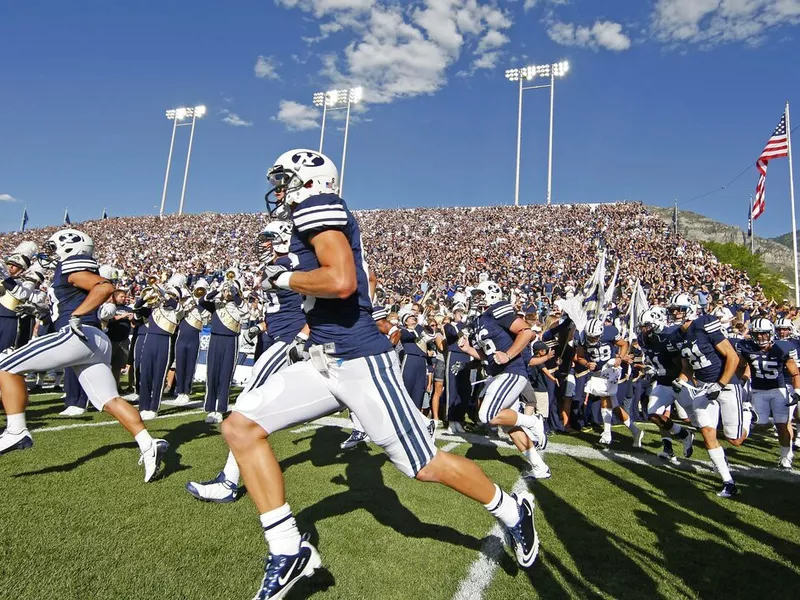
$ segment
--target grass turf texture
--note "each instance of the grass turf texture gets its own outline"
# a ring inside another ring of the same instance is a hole
[[[223,465],[227,450],[216,426],[203,424],[201,414],[172,416],[147,423],[153,435],[166,438],[171,444],[163,477],[145,486],[135,444],[119,425],[34,433],[34,449],[0,457],[0,599],[244,599],[252,596],[261,578],[265,548],[255,509],[247,497],[230,506],[196,502],[183,490],[187,480],[212,478]],[[577,458],[550,453],[546,456],[554,478],[528,484],[538,500],[537,523],[542,545],[541,557],[529,572],[519,570],[510,554],[504,551],[483,598],[749,598],[784,590],[800,577],[800,545],[796,501],[800,483],[740,476],[741,495],[735,500],[717,499],[718,477],[709,471],[696,474],[667,467]],[[299,433],[284,431],[271,438],[286,475],[288,497],[302,532],[308,532],[322,554],[324,568],[294,588],[289,599],[452,599],[495,522],[482,507],[440,486],[415,483],[398,473],[374,444],[342,454],[338,444],[348,435],[335,427]],[[526,466],[522,458],[510,449],[463,444],[453,450],[476,460],[497,483],[510,490]],[[54,417],[63,406],[54,395],[34,395],[28,416],[31,428],[109,420],[96,412],[75,420]],[[729,452],[732,463],[774,466],[777,446],[770,436],[756,436],[746,447]],[[553,442],[590,446],[596,434],[556,437]],[[630,452],[628,431],[617,427],[615,448]],[[642,455],[655,453],[660,439],[650,429]],[[696,444],[696,458],[707,460],[706,452]]]

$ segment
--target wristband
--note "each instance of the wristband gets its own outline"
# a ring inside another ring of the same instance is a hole
[[[400,329],[395,325],[393,325],[390,329],[387,335],[390,337]]]
[[[289,284],[292,274],[291,272],[283,272],[273,281],[273,285],[278,288],[289,291],[293,291],[292,290]]]
[[[298,338],[304,342],[308,340],[309,336],[305,333],[301,331],[296,335],[296,339],[298,339]]]

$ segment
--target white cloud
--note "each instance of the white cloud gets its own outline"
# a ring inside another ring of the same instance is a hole
[[[547,32],[549,37],[555,42],[562,45],[583,47],[595,49],[601,48],[613,51],[621,51],[628,50],[631,46],[631,40],[622,30],[622,24],[610,21],[596,21],[591,27],[556,21],[550,24]]]
[[[277,68],[281,65],[272,57],[267,57],[259,55],[254,67],[255,76],[259,78],[275,80],[280,79],[280,77],[277,72]]]
[[[2,193],[1,195],[0,193],[0,202],[15,202],[18,200],[12,196],[11,195],[6,193]]]
[[[235,113],[229,112],[222,120],[222,122],[235,127],[249,127],[253,125],[253,121],[248,121],[244,119]]]
[[[318,120],[320,116],[320,112],[318,109],[289,100],[281,100],[279,106],[279,113],[271,119],[283,123],[289,130],[298,131],[313,129],[320,127]]]
[[[651,27],[653,35],[661,41],[676,44],[699,44],[705,47],[734,42],[745,42],[752,45],[761,43],[769,30],[800,23],[800,0],[657,0],[651,18]]]
[[[366,103],[388,103],[399,99],[434,93],[446,84],[449,69],[465,56],[469,57],[472,72],[478,69],[495,67],[510,39],[504,32],[512,25],[511,17],[491,0],[423,0],[401,3],[390,0],[276,0],[281,5],[330,19],[320,26],[320,36],[306,41],[316,41],[335,31],[344,31],[350,34],[350,41],[340,52],[321,56],[322,68],[320,73],[333,86],[364,86]]]

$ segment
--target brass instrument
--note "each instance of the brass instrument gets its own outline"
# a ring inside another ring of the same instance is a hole
[[[164,292],[158,285],[149,285],[141,290],[141,298],[148,307],[153,308],[164,301]]]
[[[207,292],[208,291],[204,288],[195,288],[193,292],[193,297],[198,300],[202,299],[206,294]]]
[[[157,276],[151,275],[152,276],[148,276],[147,281],[148,287],[152,287],[157,285],[156,284],[159,282],[159,278]]]

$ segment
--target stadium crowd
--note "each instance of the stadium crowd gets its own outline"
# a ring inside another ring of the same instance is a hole
[[[749,283],[746,275],[719,261],[699,244],[672,235],[670,226],[639,203],[473,208],[426,208],[356,211],[363,233],[368,262],[378,277],[388,305],[402,305],[425,296],[443,307],[452,305],[460,289],[475,285],[481,278],[494,280],[507,291],[520,313],[535,313],[544,321],[554,301],[576,291],[588,280],[597,262],[597,249],[607,247],[610,272],[619,260],[619,291],[615,301],[620,314],[626,311],[634,281],[639,278],[652,303],[665,300],[675,289],[693,293],[700,308],[724,316],[724,322],[745,321],[756,315],[797,317],[795,308],[767,300],[757,282]],[[181,216],[115,218],[81,223],[79,227],[95,240],[97,261],[112,266],[119,274],[120,285],[135,293],[147,285],[148,276],[156,276],[164,283],[173,273],[185,273],[191,282],[201,277],[219,282],[231,266],[240,270],[246,288],[254,285],[258,263],[255,239],[268,219],[266,214],[202,214]],[[7,253],[23,240],[31,239],[40,244],[60,228],[50,227],[32,231],[0,234],[0,249]]]

